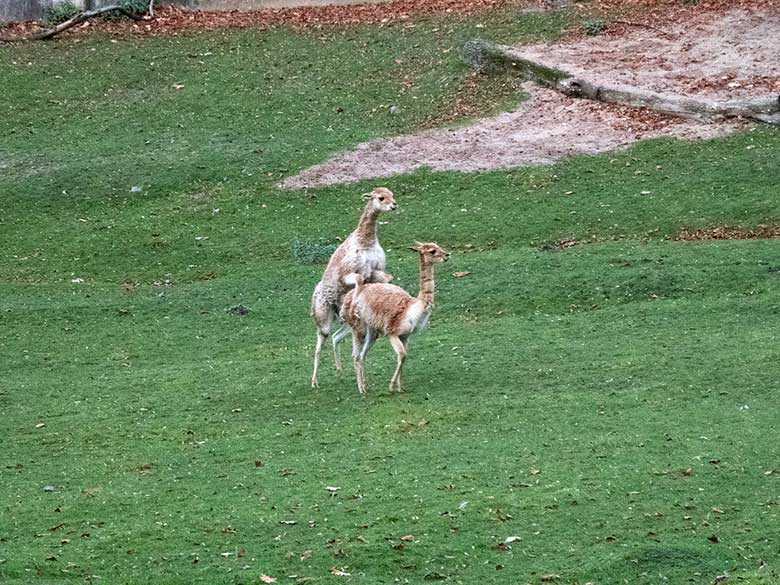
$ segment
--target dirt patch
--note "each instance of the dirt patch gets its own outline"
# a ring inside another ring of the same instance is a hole
[[[627,146],[639,140],[665,136],[690,139],[709,138],[726,134],[743,125],[737,122],[714,125],[666,116],[647,110],[571,98],[553,91],[525,83],[524,89],[531,96],[514,111],[482,120],[466,127],[431,130],[416,134],[369,141],[285,180],[281,186],[288,188],[313,187],[336,183],[349,183],[371,178],[408,173],[425,166],[438,171],[473,171],[553,163],[567,156],[600,153]]]
[[[456,170],[471,171],[551,163],[571,155],[600,153],[624,147],[639,140],[661,137],[700,139],[724,135],[745,124],[738,121],[709,124],[679,119],[644,109],[571,98],[526,84],[530,99],[513,112],[485,119],[464,128],[428,130],[417,134],[369,141],[285,180],[282,187],[303,188],[408,173],[425,166],[438,171]],[[687,20],[662,28],[635,27],[622,36],[608,35],[584,38],[557,44],[532,45],[518,48],[518,54],[605,86],[646,90],[660,95],[704,98],[717,102],[780,94],[780,75],[775,68],[780,59],[780,15],[741,9],[724,12],[693,11]]]
[[[722,101],[763,96],[769,93],[780,94],[780,73],[777,68],[780,56],[780,15],[748,10],[732,10],[722,13],[707,12],[693,15],[688,19],[659,28],[636,27],[619,36],[609,35],[583,38],[569,43],[535,45],[518,48],[518,53],[532,60],[559,68],[575,76],[584,78],[596,85],[647,90],[660,93],[713,99]]]
[[[735,226],[721,226],[692,230],[684,230],[668,239],[682,241],[715,240],[769,239],[776,239],[780,238],[780,225],[768,225],[760,224],[754,229]]]

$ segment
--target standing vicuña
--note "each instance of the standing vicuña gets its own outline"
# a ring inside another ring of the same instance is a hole
[[[380,213],[395,209],[396,205],[393,194],[388,188],[378,187],[369,193],[363,194],[363,198],[367,202],[357,227],[333,253],[325,270],[322,279],[316,286],[312,296],[311,313],[317,327],[317,340],[314,358],[314,369],[311,382],[313,387],[318,386],[317,376],[319,357],[323,343],[330,333],[331,329],[337,318],[344,294],[349,290],[343,279],[345,275],[353,273],[359,274],[364,282],[389,282],[393,278],[384,272],[386,265],[385,254],[377,239],[377,221]],[[337,370],[340,366],[337,344],[345,335],[338,337],[334,335],[333,342],[334,357]]]
[[[388,284],[365,284],[361,275],[350,275],[344,280],[357,286],[344,297],[341,313],[342,317],[352,330],[353,338],[353,359],[359,393],[365,394],[366,379],[364,366],[365,358],[378,336],[387,336],[397,355],[397,366],[390,383],[390,390],[401,390],[401,372],[406,356],[406,347],[409,336],[425,326],[433,309],[434,297],[434,264],[446,261],[450,254],[434,243],[424,243],[416,242],[414,248],[420,255],[420,289],[417,298],[413,297],[400,287]]]

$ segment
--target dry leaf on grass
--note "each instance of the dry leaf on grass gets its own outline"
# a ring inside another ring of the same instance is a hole
[[[351,574],[347,572],[342,569],[339,569],[335,567],[331,567],[331,574],[335,575],[336,576],[351,576]]]
[[[455,271],[457,272],[453,272],[452,275],[454,277],[463,277],[471,274],[471,272],[467,271]]]
[[[267,583],[274,583],[278,580],[265,574],[261,574],[260,579],[262,582]]]

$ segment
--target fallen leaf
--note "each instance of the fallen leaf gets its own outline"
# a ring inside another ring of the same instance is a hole
[[[714,534],[708,537],[707,538],[707,539],[714,543],[718,543],[719,541],[719,537],[716,535]]]
[[[331,574],[335,575],[336,576],[351,576],[351,574],[347,572],[346,572],[342,569],[337,569],[336,567],[332,567],[331,570]]]
[[[499,520],[503,522],[512,519],[512,516],[509,514],[504,512],[500,509],[496,509],[496,515]]]
[[[260,579],[262,582],[267,583],[273,583],[277,581],[277,579],[269,576],[265,574],[261,574]]]
[[[413,535],[409,534],[408,535],[402,536],[400,539],[400,540],[405,541],[414,541],[415,539],[415,537]]]
[[[780,474],[780,469],[773,469],[765,471],[765,475],[767,475]]]
[[[504,543],[509,544],[516,541],[521,540],[521,537],[519,536],[509,536],[505,539]]]
[[[335,492],[339,490],[340,488],[341,487],[330,486],[326,486],[325,489],[326,490],[330,492]]]
[[[455,271],[457,272],[453,272],[452,275],[454,277],[463,277],[471,274],[471,272],[467,271]]]
[[[529,473],[532,475],[537,475],[541,473],[542,472],[538,469],[531,469]]]
[[[548,582],[553,581],[559,578],[559,575],[555,573],[549,573],[541,577],[541,581]]]
[[[723,514],[723,510],[719,508],[715,507],[714,507],[710,509],[713,513],[722,514]]]
[[[230,411],[233,413],[238,413],[242,412],[242,409],[240,408],[234,408]]]
[[[37,423],[35,426],[36,429],[45,427],[46,426],[45,423]]]

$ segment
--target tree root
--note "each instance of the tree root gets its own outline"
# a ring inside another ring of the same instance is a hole
[[[599,85],[573,75],[563,70],[528,58],[515,48],[481,40],[468,41],[464,49],[464,57],[469,64],[482,72],[491,72],[500,67],[520,72],[523,77],[571,96],[613,103],[644,107],[676,116],[706,120],[739,117],[780,125],[780,95],[770,95],[757,98],[723,101],[709,100],[624,86]]]

